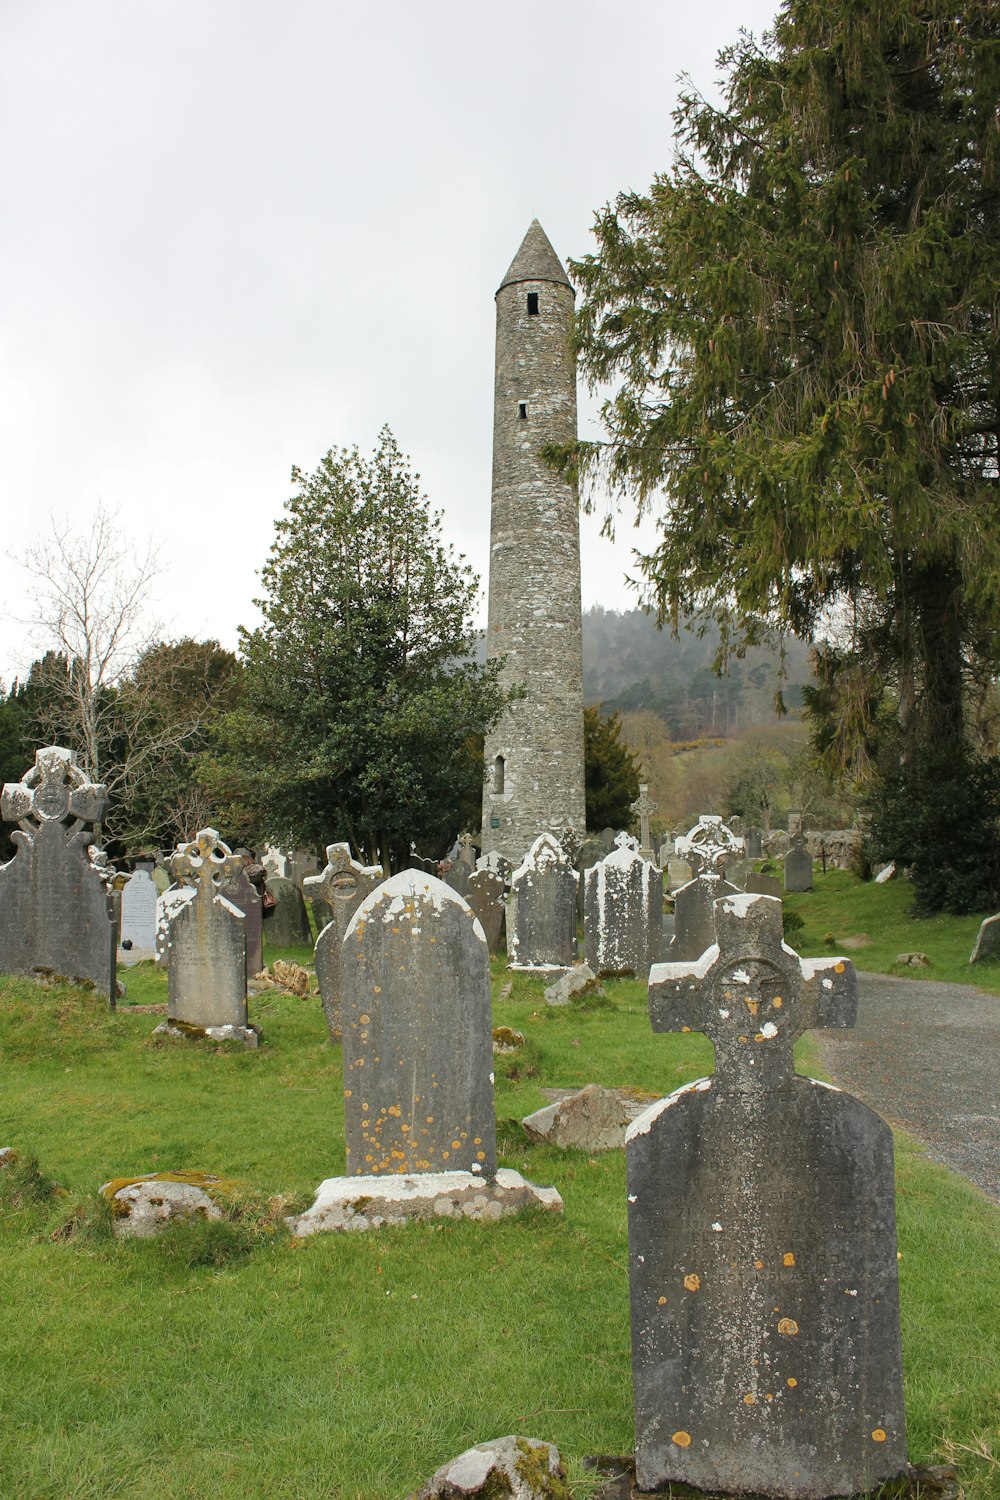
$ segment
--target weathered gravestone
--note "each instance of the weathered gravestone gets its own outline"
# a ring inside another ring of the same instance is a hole
[[[155,957],[156,945],[156,920],[158,895],[157,888],[152,879],[150,868],[139,866],[125,883],[120,896],[120,946],[125,949],[133,960]]]
[[[858,988],[853,966],[841,958],[801,960],[782,942],[781,904],[772,898],[739,894],[716,902],[717,943],[697,963],[656,965],[649,978],[650,1016],[653,1030],[703,1030],[715,1044],[716,1072],[652,1105],[626,1132],[637,1480],[640,1490],[660,1490],[673,1480],[711,1491],[756,1493],[802,1500],[857,1494],[902,1472],[906,1462],[899,1320],[891,1130],[878,1116],[845,1093],[794,1073],[793,1042],[807,1027],[853,1026]]]
[[[601,831],[599,837],[605,852],[609,853],[614,849],[617,830],[610,826],[606,826]]]
[[[472,868],[462,857],[449,861],[442,862],[447,867],[442,870],[441,879],[458,895],[465,897],[472,872]]]
[[[813,882],[813,858],[805,846],[805,835],[797,831],[790,839],[790,846],[785,856],[784,865],[784,889],[790,892],[803,892],[812,890]]]
[[[466,832],[459,836],[458,862],[465,864],[471,872],[476,868],[476,858],[475,841],[471,833]]]
[[[87,825],[101,820],[106,800],[105,786],[89,782],[67,749],[51,746],[37,750],[34,765],[18,783],[5,783],[0,800],[3,818],[20,824],[10,837],[17,846],[15,856],[0,868],[0,972],[15,975],[47,970],[75,981],[89,981],[114,1004],[116,992],[117,906],[110,884],[114,874],[103,852],[94,847],[95,834]]]
[[[264,968],[262,928],[263,919],[261,895],[248,877],[246,865],[241,856],[241,867],[235,875],[224,882],[221,888],[222,894],[243,914],[247,973],[251,977],[260,974]]]
[[[180,844],[168,864],[178,886],[175,899],[166,937],[168,950],[168,1019],[163,1030],[192,1029],[257,1046],[258,1031],[247,1024],[247,967],[244,916],[222,892],[222,887],[242,870],[242,860],[223,843],[213,828],[201,830],[193,841]],[[182,1023],[181,1029],[170,1026],[172,1022]]]
[[[157,863],[152,870],[152,876],[153,882],[156,887],[158,894],[162,896],[169,887],[171,883],[169,874],[165,868],[161,865]]]
[[[337,843],[326,847],[326,867],[319,875],[305,878],[304,885],[306,894],[327,903],[331,914],[330,921],[318,935],[314,953],[315,969],[328,1027],[333,1038],[339,1038],[341,1033],[342,983],[342,947],[345,934],[355,912],[362,902],[383,879],[382,866],[364,866],[352,859],[348,843]]]
[[[628,834],[619,834],[617,849],[585,873],[585,913],[584,922],[586,962],[597,975],[632,974],[645,978],[651,965],[661,957],[662,923],[662,878],[660,872],[635,849]]]
[[[652,813],[657,810],[658,804],[650,798],[648,785],[641,783],[639,787],[639,797],[631,806],[632,813],[640,819],[639,852],[646,860],[653,862],[655,856],[651,843],[649,819]]]
[[[469,878],[465,898],[482,926],[490,954],[501,952],[505,929],[505,884],[502,876],[489,869],[475,871]]]
[[[702,815],[698,823],[687,835],[676,840],[675,848],[689,863],[694,873],[693,878],[675,892],[675,925],[668,952],[671,962],[698,958],[714,941],[713,903],[721,897],[738,893],[738,888],[725,879],[725,866],[742,851],[742,840],[737,839],[717,815]]]
[[[512,966],[517,968],[564,967],[573,964],[576,953],[576,903],[578,875],[552,834],[544,833],[537,838],[520,866],[513,872],[507,912],[508,952]]]
[[[969,965],[993,959],[1000,955],[1000,914],[996,914],[983,920],[978,932],[976,942],[969,958]]]
[[[374,889],[357,909],[347,929],[342,952],[344,1101],[347,1177],[322,1182],[311,1210],[289,1222],[295,1235],[325,1230],[365,1229],[413,1218],[459,1215],[489,1220],[533,1204],[561,1208],[557,1193],[536,1189],[513,1171],[497,1170],[493,1087],[489,957],[484,932],[468,905],[441,880],[408,868]]]
[[[760,872],[751,872],[747,877],[745,889],[748,894],[762,894],[781,899],[782,891],[781,882],[777,877]]]
[[[267,886],[277,903],[267,920],[266,941],[269,948],[306,945],[312,945],[312,934],[305,908],[302,890],[289,878],[268,876]]]
[[[755,827],[748,828],[745,835],[746,855],[751,860],[757,860],[762,858],[762,837],[761,830]]]

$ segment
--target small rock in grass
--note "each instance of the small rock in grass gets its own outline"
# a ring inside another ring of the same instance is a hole
[[[555,1445],[539,1440],[516,1436],[508,1436],[472,1447],[440,1468],[427,1483],[411,1496],[409,1500],[460,1500],[464,1497],[510,1496],[510,1500],[570,1500],[570,1491],[565,1483],[565,1472]]]
[[[927,954],[919,951],[898,953],[895,960],[897,965],[912,967],[926,967],[930,966],[931,960]]]
[[[859,950],[873,945],[873,941],[870,936],[864,933],[859,933],[843,938],[840,942],[839,946],[844,949],[849,950]]]
[[[173,1220],[199,1218],[215,1220],[222,1218],[221,1210],[202,1188],[189,1183],[158,1179],[129,1182],[111,1195],[114,1235],[119,1238],[152,1237]],[[108,1182],[100,1191],[104,1192],[112,1186]]]
[[[594,971],[585,963],[573,968],[554,983],[545,988],[544,997],[547,1005],[554,1006],[570,1005],[573,1000],[604,993],[603,986]]]
[[[492,1036],[494,1054],[507,1054],[512,1053],[524,1046],[525,1040],[524,1034],[508,1026],[493,1027]]]
[[[581,1090],[537,1111],[523,1119],[522,1123],[529,1137],[540,1142],[590,1151],[601,1151],[623,1148],[625,1132],[634,1115],[626,1106],[618,1094],[590,1083]]]

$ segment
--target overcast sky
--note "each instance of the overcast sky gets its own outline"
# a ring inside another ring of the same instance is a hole
[[[165,568],[151,606],[172,639],[185,633],[235,646],[237,624],[253,622],[252,600],[295,464],[311,470],[330,446],[370,447],[388,422],[444,518],[445,533],[485,577],[488,557],[495,290],[531,219],[537,215],[562,259],[589,251],[593,213],[622,188],[642,188],[671,162],[671,114],[680,72],[710,90],[718,51],[744,27],[760,33],[777,7],[761,1],[541,0],[523,8],[454,0],[85,0],[0,0],[0,478],[5,536],[14,552],[45,534],[50,511],[84,526],[98,501],[115,510],[140,549],[154,536]],[[616,549],[583,521],[583,601],[627,606],[632,517],[623,517]],[[1,553],[0,673],[6,682],[33,658],[22,625],[25,576]]]

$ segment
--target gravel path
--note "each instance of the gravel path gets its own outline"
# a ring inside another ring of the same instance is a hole
[[[1000,997],[969,986],[861,973],[858,1022],[854,1029],[816,1031],[823,1065],[833,1080],[894,1124],[907,1130],[927,1147],[930,1157],[964,1174],[992,1199],[1000,1203],[1000,1102],[997,1095],[1000,1072]]]

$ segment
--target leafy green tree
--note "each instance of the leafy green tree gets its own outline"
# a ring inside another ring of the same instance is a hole
[[[617,712],[602,717],[598,706],[584,709],[585,786],[586,825],[588,830],[596,831],[608,826],[626,830],[632,823],[631,805],[638,797],[641,766],[637,758],[622,740],[622,720]]]
[[[849,764],[880,700],[872,675],[895,690],[904,760],[928,744],[962,754],[965,682],[972,666],[994,668],[1000,639],[1000,527],[996,526],[1000,421],[1000,8],[986,0],[882,0],[788,0],[761,44],[745,34],[721,55],[723,99],[718,107],[688,89],[675,113],[676,162],[646,193],[623,193],[596,218],[597,251],[571,267],[583,295],[577,333],[583,368],[592,382],[618,384],[603,410],[609,444],[580,454],[584,467],[657,513],[661,533],[643,566],[662,621],[697,609],[723,626],[723,650],[757,638],[767,626],[812,637],[837,601],[846,608],[848,652],[827,659],[826,698],[850,700],[840,751]]]
[[[312,475],[293,468],[294,491],[277,523],[271,554],[262,571],[261,626],[240,631],[244,670],[244,704],[223,719],[221,750],[205,758],[204,777],[224,802],[226,827],[248,840],[267,837],[319,848],[333,840],[348,840],[355,849],[397,867],[405,860],[412,839],[423,849],[444,848],[457,829],[459,810],[483,783],[483,761],[468,749],[496,721],[508,699],[497,680],[498,665],[473,662],[471,617],[479,582],[467,563],[440,540],[440,514],[431,510],[390,431],[385,427],[370,458],[353,449],[330,450]]]

